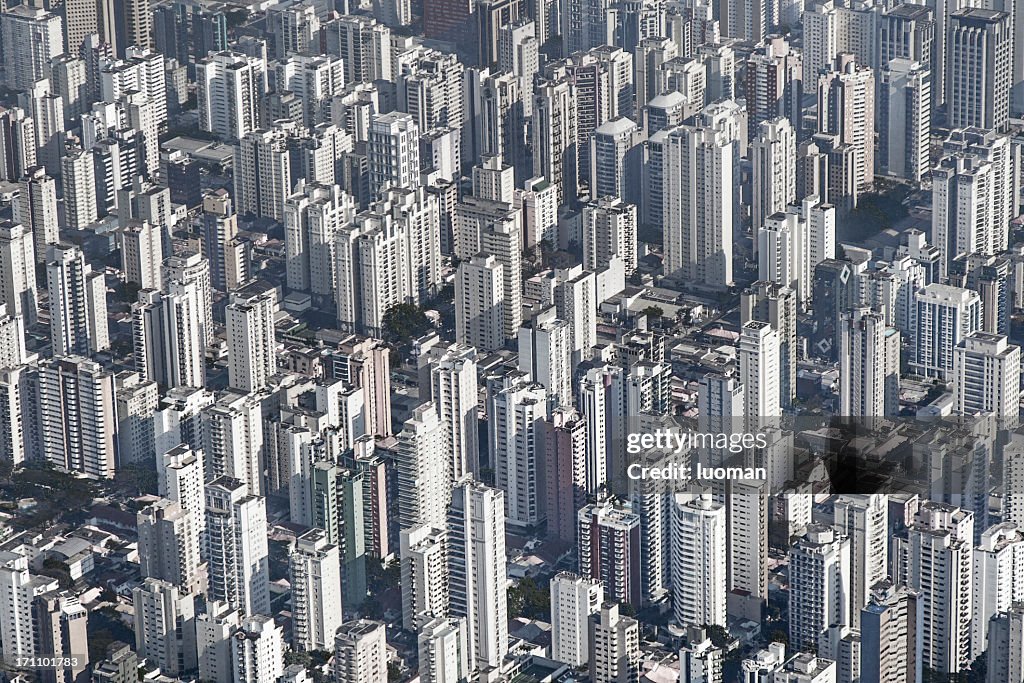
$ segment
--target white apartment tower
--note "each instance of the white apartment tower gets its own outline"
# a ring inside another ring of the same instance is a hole
[[[239,140],[234,152],[234,198],[238,214],[251,213],[258,217],[267,217],[284,222],[284,202],[293,190],[291,158],[289,140],[295,132],[296,122],[281,122],[270,130],[257,129],[246,133]]]
[[[594,683],[618,683],[622,681],[634,681],[639,679],[640,665],[639,624],[635,619],[621,615],[617,603],[607,602],[600,606],[600,610],[590,616],[588,627],[588,643],[590,648],[589,665],[590,680]]]
[[[456,338],[458,343],[474,347],[484,353],[503,348],[505,340],[505,308],[509,305],[505,296],[503,267],[493,255],[480,254],[460,263],[456,277]]]
[[[270,615],[268,555],[265,499],[251,495],[245,483],[229,477],[218,477],[205,487],[206,505],[206,529],[205,544],[209,578],[208,597],[212,600],[223,601],[247,615]]]
[[[113,375],[94,362],[80,356],[71,355],[40,361],[38,376],[38,402],[41,455],[53,465],[72,471],[101,478],[112,478],[115,472],[117,435]]]
[[[38,316],[37,295],[36,291],[37,285],[32,232],[23,225],[3,220],[0,224],[0,301],[5,307],[9,315],[22,317],[27,325],[34,324]]]
[[[255,282],[231,293],[225,312],[227,322],[228,352],[228,372],[229,386],[243,392],[257,391],[266,388],[276,371],[276,348],[274,323],[278,305],[276,290],[261,282]]]
[[[780,373],[779,334],[769,323],[760,321],[750,321],[743,325],[741,330],[739,354],[740,360],[740,379],[745,388],[745,404],[743,413],[749,431],[766,424],[771,419],[781,415],[781,403],[779,385],[779,377]]]
[[[343,623],[337,630],[334,649],[334,680],[338,683],[387,683],[387,661],[386,632],[384,623],[363,619]]]
[[[423,683],[459,683],[467,679],[471,673],[469,662],[469,649],[465,619],[436,618],[429,621],[419,629],[418,644],[420,675]]]
[[[533,319],[519,328],[518,336],[519,370],[544,387],[547,391],[552,408],[572,405],[572,370],[573,366],[572,329],[568,322],[557,317],[556,307],[550,307],[533,316]]]
[[[292,630],[292,646],[302,651],[327,650],[333,645],[335,632],[342,623],[341,576],[338,546],[329,542],[326,533],[321,529],[312,529],[298,536],[289,556],[289,583],[291,588]]]
[[[749,147],[753,172],[752,203],[752,225],[755,232],[764,225],[766,218],[784,210],[796,200],[796,132],[788,119],[780,117],[764,121],[759,125],[756,136]],[[755,239],[755,254],[758,246]]]
[[[676,493],[672,501],[671,522],[671,552],[673,611],[676,622],[682,626],[725,625],[728,583],[727,570],[727,530],[726,507],[723,503],[714,501],[710,493]]]
[[[583,244],[584,258],[583,265],[586,269],[596,273],[607,269],[612,258],[617,257],[622,259],[626,274],[630,275],[635,271],[638,263],[637,208],[635,204],[626,203],[622,199],[605,197],[588,203],[584,206],[582,214]]]
[[[850,145],[854,150],[854,173],[858,192],[865,192],[872,186],[874,179],[875,78],[872,68],[864,64],[858,64],[853,54],[843,52],[836,56],[832,69],[818,77],[818,132],[837,136],[840,143]]]
[[[201,296],[195,284],[187,284],[174,281],[169,284],[166,295],[157,290],[143,290],[140,294],[140,301],[132,306],[134,351],[136,368],[146,378],[169,388],[180,386],[202,387],[205,383],[205,349],[206,341]]]
[[[260,128],[260,115],[263,99],[267,89],[266,63],[262,59],[237,52],[221,51],[210,55],[196,63],[196,78],[201,129],[213,133],[226,140],[239,140]]]
[[[398,506],[398,528],[403,530],[426,524],[439,527],[443,526],[452,483],[449,451],[444,422],[440,420],[434,403],[428,402],[417,407],[398,435],[395,454],[396,483]]]
[[[233,682],[238,683],[274,683],[281,680],[284,670],[284,652],[283,629],[275,624],[272,617],[260,614],[243,617],[230,642],[231,662],[233,666]]]
[[[512,372],[500,379],[489,381],[487,402],[489,446],[495,472],[495,485],[505,493],[505,517],[509,523],[529,528],[538,525],[544,518],[543,457],[542,422],[548,413],[548,393],[542,385],[532,381],[528,373]]]
[[[288,289],[307,292],[322,298],[331,298],[335,289],[335,241],[339,230],[353,219],[355,212],[355,200],[336,185],[330,186],[300,180],[296,185],[295,192],[286,199],[284,208],[286,275]]]
[[[419,184],[420,176],[419,149],[419,128],[411,114],[399,112],[374,115],[371,119],[368,144],[370,193],[381,196],[388,187],[416,188]]]
[[[448,616],[449,596],[447,533],[445,529],[425,525],[421,525],[400,531],[400,551],[402,594],[402,627],[413,632],[422,626],[423,618],[442,618]]]
[[[990,414],[1002,419],[1014,420],[1019,416],[1020,389],[1021,350],[1019,346],[1009,344],[1006,336],[979,331],[966,336],[953,351],[953,364],[952,383],[955,412],[962,415]]]
[[[37,81],[48,78],[51,60],[64,52],[64,44],[61,17],[42,8],[29,5],[18,5],[5,10],[0,22],[0,32],[6,84],[12,91],[28,90]]]
[[[59,233],[56,194],[56,181],[48,175],[43,167],[39,166],[27,170],[25,176],[19,180],[19,192],[12,204],[14,222],[20,224],[33,233],[36,263],[43,263],[47,258],[47,251],[50,245],[59,242]]]
[[[848,417],[870,417],[895,416],[899,411],[899,382],[900,334],[898,330],[885,324],[884,316],[869,309],[857,307],[850,313],[842,315],[839,334],[840,350],[840,415]]]
[[[811,524],[805,534],[790,547],[789,642],[794,649],[817,648],[820,640],[830,626],[849,624],[851,575],[850,541],[831,527]]]
[[[932,283],[917,291],[914,301],[917,325],[915,342],[910,364],[911,369],[924,376],[946,379],[952,377],[956,346],[968,336],[981,329],[981,299],[976,291],[936,283]]]
[[[440,356],[430,361],[429,365],[431,396],[441,421],[444,425],[451,454],[451,481],[459,481],[467,474],[476,472],[479,468],[478,409],[477,353],[473,347],[455,344],[444,350]]]
[[[179,587],[184,593],[199,594],[202,584],[200,573],[200,536],[202,529],[190,511],[183,508],[178,502],[162,498],[137,513],[141,570],[143,576],[162,580]]]
[[[923,665],[941,673],[957,673],[970,664],[970,623],[973,610],[973,530],[975,521],[971,512],[941,503],[928,501],[922,504],[908,532],[905,560],[907,586],[921,595],[924,612],[930,618],[921,628]]]
[[[972,662],[993,644],[989,638],[989,627],[993,617],[1007,612],[1024,600],[1024,582],[1021,578],[1024,573],[1024,534],[1013,522],[1001,522],[982,532],[980,543],[974,550],[973,565],[973,588],[971,628],[971,656]]]
[[[888,521],[888,498],[882,494],[843,494],[834,503],[834,526],[850,540],[850,569],[851,589],[849,593],[850,605],[849,615],[851,627],[858,629],[861,611],[870,601],[872,587],[887,577],[888,541],[889,530]]]
[[[587,664],[590,652],[589,633],[589,621],[591,616],[599,611],[604,603],[604,591],[601,583],[569,572],[560,572],[550,581],[550,595],[552,630],[552,658],[576,668]]]
[[[678,127],[669,132],[663,160],[665,247],[665,273],[683,281],[723,290],[733,284],[732,249],[735,228],[739,219],[737,194],[741,131],[741,113],[737,104],[725,102],[711,105],[700,114],[701,125]]]
[[[135,648],[138,655],[167,675],[175,676],[197,667],[194,616],[194,595],[180,592],[178,587],[166,581],[148,577],[133,592],[135,631]]]
[[[478,482],[468,481],[453,489],[452,503],[448,512],[450,604],[451,616],[465,618],[469,629],[470,665],[475,670],[499,666],[508,651],[508,635],[507,582],[504,525],[505,521],[503,493]]]

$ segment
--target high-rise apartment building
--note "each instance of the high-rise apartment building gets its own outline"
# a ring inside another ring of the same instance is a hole
[[[244,482],[228,477],[218,477],[205,487],[206,505],[206,533],[204,539],[209,581],[208,595],[211,600],[222,601],[248,615],[270,615],[268,552],[266,529],[266,506],[264,498],[252,495]]]

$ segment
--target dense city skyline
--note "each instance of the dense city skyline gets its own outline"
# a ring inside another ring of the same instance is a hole
[[[1024,426],[1020,421],[1024,296],[1024,0],[898,2],[890,0],[87,0],[0,1],[0,682],[87,683],[1024,683]]]

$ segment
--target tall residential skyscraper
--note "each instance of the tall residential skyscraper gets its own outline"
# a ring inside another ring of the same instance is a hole
[[[788,206],[796,200],[796,132],[789,120],[781,117],[764,120],[758,127],[757,133],[750,147],[751,162],[753,169],[752,204],[752,226],[755,231],[764,225],[766,218],[776,213],[785,211]],[[754,253],[758,252],[756,238],[754,244]]]
[[[239,683],[270,683],[281,680],[284,670],[284,652],[283,629],[276,625],[272,617],[262,614],[244,616],[230,639],[230,657],[233,670],[233,680]]]
[[[499,666],[508,650],[508,630],[507,586],[504,522],[504,493],[478,482],[468,481],[454,488],[451,505],[448,511],[450,606],[452,616],[465,618],[469,629],[470,665],[475,669]]]
[[[607,498],[585,506],[577,515],[578,525],[579,566],[581,575],[603,583],[606,596],[609,600],[639,604],[641,600],[640,552],[640,518],[630,507]]]
[[[891,176],[917,182],[928,169],[931,121],[931,72],[919,62],[897,57],[889,62],[880,75],[878,115],[879,125],[879,171],[881,175]]]
[[[868,604],[873,586],[887,577],[888,541],[889,530],[888,521],[888,498],[881,494],[845,494],[838,497],[834,505],[834,526],[850,540],[850,568],[849,615],[851,628],[859,628],[861,610]]]
[[[797,650],[808,648],[816,649],[830,626],[849,624],[851,577],[850,540],[831,527],[811,524],[803,536],[792,545],[789,551],[791,580],[789,598],[789,644]]]
[[[237,52],[221,51],[210,55],[198,61],[195,68],[201,129],[214,133],[227,140],[239,140],[260,127],[261,108],[267,88],[266,64],[262,59]]]
[[[337,630],[334,643],[334,680],[338,683],[388,683],[387,666],[388,661],[385,624],[365,619],[344,622]]]
[[[227,322],[228,352],[228,376],[229,386],[244,392],[259,390],[268,386],[270,378],[276,371],[275,315],[277,311],[277,291],[264,282],[257,281],[231,293],[225,312]]]
[[[453,343],[434,357],[420,357],[421,374],[425,370],[429,375],[430,397],[433,401],[440,420],[444,425],[451,456],[451,481],[459,481],[468,473],[476,473],[480,466],[478,406],[477,353],[473,347]]]
[[[869,602],[860,615],[861,640],[860,672],[863,683],[912,683],[922,680],[922,662],[919,650],[924,615],[919,595],[902,585],[896,585],[887,580],[874,585]]]
[[[1008,421],[1018,418],[1021,392],[1020,384],[1021,350],[1019,346],[1009,344],[1007,336],[978,331],[964,337],[953,351],[952,386],[955,412],[962,415],[992,415]]]
[[[976,291],[936,283],[932,283],[919,290],[915,295],[917,329],[910,367],[920,374],[930,377],[948,378],[952,376],[955,349],[965,337],[981,329],[981,300]]]
[[[144,289],[159,289],[163,287],[160,265],[163,258],[163,229],[161,225],[145,220],[129,219],[119,232],[122,262],[122,268],[126,281],[133,283]]]
[[[519,370],[535,382],[540,384],[547,390],[551,408],[572,405],[572,328],[568,322],[557,317],[557,308],[552,306],[536,314],[531,321],[525,322],[518,332]]]
[[[59,235],[55,180],[47,174],[43,167],[35,167],[28,170],[23,178],[19,180],[19,193],[13,204],[13,222],[20,224],[33,233],[36,263],[41,263],[46,260],[48,246],[59,242]]]
[[[450,598],[448,568],[447,533],[445,529],[421,525],[400,531],[400,550],[402,597],[402,627],[413,632],[422,625],[423,617],[438,618],[447,616]]]
[[[480,254],[460,263],[456,277],[455,297],[456,307],[456,339],[458,343],[477,348],[482,352],[494,351],[502,347],[505,341],[504,327],[505,307],[509,305],[506,299],[504,287],[503,267],[493,255]]]
[[[90,152],[75,149],[61,160],[61,171],[64,190],[64,201],[68,227],[77,230],[84,229],[99,218],[97,202],[94,155]]]
[[[0,221],[0,301],[5,307],[9,315],[22,317],[27,325],[34,324],[38,316],[36,271],[34,253],[33,236],[30,230],[23,225],[7,221]]]
[[[162,580],[179,587],[184,593],[198,594],[203,586],[200,571],[200,535],[203,530],[190,511],[184,508],[176,500],[160,499],[137,514],[141,569],[143,576]]]
[[[308,292],[320,299],[331,300],[336,285],[335,280],[334,245],[338,230],[353,218],[355,211],[354,199],[336,185],[330,186],[300,180],[296,185],[295,190],[285,201],[284,210],[287,285],[289,289]]]
[[[790,46],[784,37],[770,37],[761,46],[756,48],[747,61],[746,97],[748,120],[748,134],[755,135],[762,122],[782,117],[792,122],[799,122],[800,103],[804,91],[801,53]]]
[[[780,362],[779,345],[779,332],[772,328],[771,323],[760,321],[750,321],[742,326],[740,340],[740,378],[745,388],[745,406],[743,414],[748,428],[753,431],[781,415],[781,406],[779,386],[779,366]]]
[[[931,618],[929,626],[922,627],[923,666],[944,674],[963,671],[970,664],[970,625],[973,608],[973,548],[972,543],[975,520],[971,512],[938,502],[927,501],[921,505],[907,535],[906,566],[906,583],[909,588],[919,593],[925,616]]]
[[[1024,583],[1020,578],[1024,565],[1024,535],[1013,522],[1002,522],[987,529],[981,534],[980,543],[974,550],[972,571],[974,579],[971,625],[971,657],[972,661],[983,654],[992,644],[989,638],[991,620],[997,615],[1005,613],[1020,603],[1024,594]]]
[[[251,495],[248,487],[244,482],[228,477],[218,477],[205,487],[206,509],[205,557],[208,561],[208,573],[209,579],[208,596],[211,600],[223,601],[247,615],[270,615],[267,526],[265,501],[262,497]]]
[[[2,39],[5,82],[8,88],[15,91],[27,90],[37,81],[48,78],[51,59],[65,52],[61,16],[41,8],[25,4],[6,8],[0,21]]]
[[[617,257],[623,260],[626,274],[631,275],[636,269],[638,261],[637,216],[637,205],[629,204],[618,198],[602,198],[585,205],[582,212],[583,234],[584,267],[594,273],[607,269],[612,258]]]
[[[945,6],[940,2],[933,5],[903,4],[895,6],[883,13],[879,20],[879,36],[878,40],[879,58],[878,67],[884,69],[894,58],[916,62],[928,73],[931,97],[930,107],[933,112],[943,101],[945,84],[945,56],[942,49],[945,44],[945,37],[935,16],[936,8],[945,13]],[[946,19],[944,15],[941,20],[943,25]]]
[[[873,185],[875,169],[874,137],[875,115],[875,82],[874,71],[870,66],[857,62],[853,54],[843,53],[836,56],[831,69],[818,78],[818,132],[836,136],[839,143],[850,145],[855,153],[853,164],[858,192],[865,192]]]
[[[552,658],[576,668],[586,665],[590,656],[589,621],[591,616],[599,611],[604,603],[604,591],[601,583],[569,572],[560,572],[550,581],[550,594],[552,633]]]
[[[840,415],[846,417],[871,417],[894,416],[899,413],[899,384],[900,334],[898,330],[885,324],[884,316],[867,308],[855,308],[851,313],[842,315],[839,335],[840,351]]]
[[[325,532],[320,529],[312,529],[298,536],[289,556],[289,583],[291,588],[292,630],[292,646],[303,651],[329,650],[333,643],[334,635],[342,622],[342,611],[340,561],[338,546],[330,543]]]
[[[1008,223],[1016,212],[1014,208],[1008,136],[990,130],[966,129],[953,131],[943,145],[943,155],[937,167],[932,170],[932,241],[944,256],[940,263],[940,276],[946,275],[954,259],[961,255],[974,253],[992,255],[1005,250],[1009,247]]]
[[[598,199],[606,197],[617,197],[634,204],[639,201],[639,185],[634,181],[640,169],[640,145],[641,137],[637,124],[625,116],[609,120],[596,129],[591,139],[591,163],[589,189],[591,197]]]
[[[714,501],[710,493],[676,493],[672,502],[671,523],[671,550],[673,613],[677,623],[697,626],[725,624],[728,583],[726,539],[727,535],[726,508],[723,503]]]
[[[37,382],[37,399],[39,415],[39,443],[42,457],[55,466],[101,478],[112,478],[115,472],[117,431],[116,424],[113,375],[98,364],[80,356],[71,355],[40,361]]]
[[[663,161],[665,246],[665,274],[684,281],[717,289],[725,289],[733,284],[732,248],[736,226],[739,219],[737,186],[740,149],[740,111],[735,103],[724,102],[711,105],[699,115],[701,125],[676,127],[669,133]]]
[[[547,528],[548,537],[557,538],[569,543],[576,542],[576,513],[585,505],[587,488],[587,451],[586,447],[587,429],[586,422],[574,408],[556,408],[543,424],[542,435],[543,458],[545,469],[545,511],[548,519]]]
[[[259,129],[246,133],[235,147],[233,172],[234,176],[234,197],[237,212],[241,214],[251,213],[258,217],[268,217],[278,221],[284,221],[284,203],[293,190],[293,177],[289,142],[296,130],[296,122],[281,122],[270,130]]]
[[[588,642],[590,650],[589,663],[590,680],[596,683],[615,683],[638,680],[640,671],[639,625],[635,619],[621,615],[619,605],[613,602],[605,602],[596,613],[590,616],[588,627]]]
[[[548,393],[541,384],[531,381],[530,376],[521,372],[511,372],[502,377],[488,380],[488,385],[489,449],[495,473],[495,485],[505,493],[505,516],[510,524],[528,528],[536,526],[545,518],[544,501],[544,463],[542,459],[543,421],[548,411]]]
[[[369,184],[371,193],[380,196],[390,187],[415,188],[420,184],[420,168],[418,136],[420,131],[412,115],[400,112],[387,113],[371,117],[368,146],[369,168]]]
[[[439,527],[443,525],[452,483],[449,450],[446,437],[445,425],[441,422],[434,404],[429,402],[417,407],[398,435],[394,458],[396,474],[395,485],[398,504],[398,527],[403,530],[426,524]]]
[[[166,581],[148,577],[133,592],[136,653],[170,675],[178,675],[184,671],[195,669],[198,663],[195,637],[194,612],[194,595],[180,592],[178,587]]]
[[[437,683],[456,683],[469,677],[471,673],[469,662],[469,652],[466,623],[464,619],[448,618],[435,618],[426,623],[419,629],[418,642],[418,651],[421,680]]]
[[[948,69],[946,101],[948,106],[948,119],[952,128],[975,127],[1002,130],[1008,124],[1014,48],[1013,21],[1009,13],[974,7],[967,7],[953,12],[950,17],[947,51]]]

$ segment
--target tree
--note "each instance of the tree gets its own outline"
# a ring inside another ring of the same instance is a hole
[[[401,344],[405,344],[429,331],[432,327],[430,320],[422,310],[414,304],[408,303],[401,303],[393,306],[386,311],[383,317],[383,323],[386,335],[389,341]]]
[[[655,305],[651,305],[643,309],[641,313],[651,318],[661,318],[664,314],[664,310],[660,307]]]

